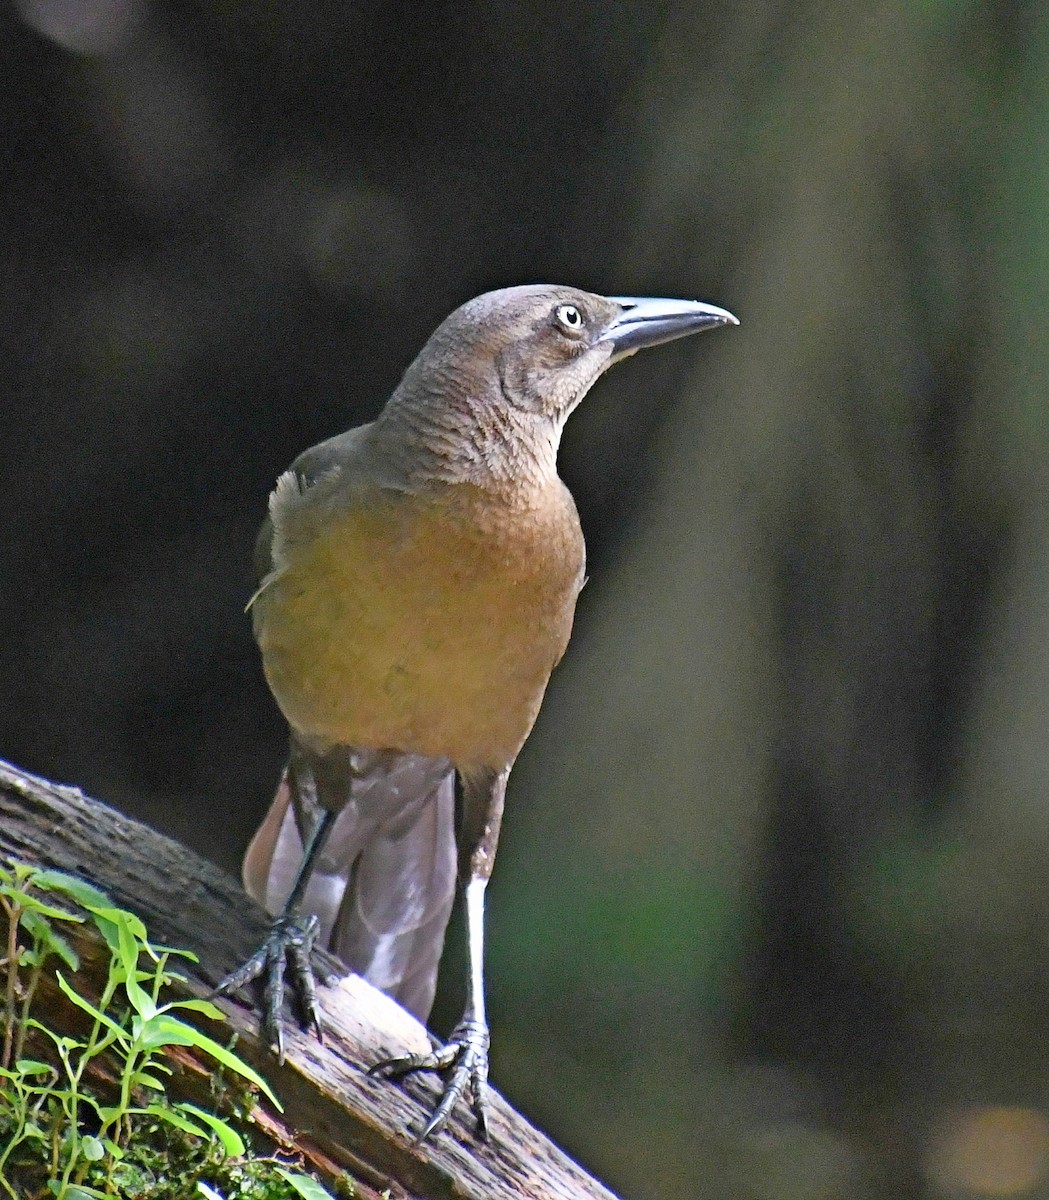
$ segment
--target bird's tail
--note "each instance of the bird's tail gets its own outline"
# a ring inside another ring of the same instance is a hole
[[[320,802],[339,811],[334,828],[308,883],[301,908],[318,916],[323,942],[352,969],[425,1021],[432,1005],[439,961],[455,892],[456,875],[454,770],[448,761],[388,752],[352,752],[353,771],[346,776],[349,799],[338,805],[319,788]],[[303,857],[303,805],[296,793],[298,773],[291,767],[284,772],[273,803],[244,858],[243,875],[246,891],[273,913],[280,910],[290,891]],[[331,761],[325,763],[324,782],[331,785]]]

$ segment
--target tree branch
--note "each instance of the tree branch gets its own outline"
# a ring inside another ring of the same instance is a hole
[[[300,1032],[293,1017],[287,1018],[286,1061],[282,1067],[258,1038],[257,1013],[237,1003],[221,1001],[238,1036],[237,1053],[266,1077],[286,1109],[281,1116],[261,1104],[255,1115],[257,1126],[277,1144],[290,1144],[324,1175],[346,1169],[367,1188],[393,1195],[492,1200],[612,1200],[616,1199],[493,1092],[490,1145],[478,1142],[468,1113],[456,1113],[447,1132],[425,1147],[414,1147],[407,1126],[418,1127],[436,1095],[433,1080],[413,1079],[399,1085],[366,1076],[366,1066],[383,1058],[429,1048],[427,1031],[398,1005],[354,975],[345,975],[319,990],[325,1042]],[[258,947],[269,920],[234,881],[184,847],[73,789],[32,776],[0,760],[0,855],[81,875],[107,892],[115,903],[142,916],[154,941],[194,950],[201,961],[181,968],[202,993]],[[206,1070],[199,1064],[183,1062],[190,1075]],[[218,1027],[207,1031],[222,1040],[230,1032]],[[341,975],[333,959],[324,963]]]

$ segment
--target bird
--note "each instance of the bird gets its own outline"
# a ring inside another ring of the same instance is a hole
[[[248,605],[267,683],[290,728],[290,751],[274,800],[245,855],[243,875],[247,892],[277,916],[259,951],[215,988],[224,994],[264,978],[263,1032],[282,1058],[285,970],[299,996],[305,1024],[321,1034],[310,954],[318,937],[351,968],[426,1022],[457,885],[463,889],[469,962],[465,1011],[446,1042],[425,1053],[377,1062],[371,1071],[391,1078],[422,1070],[442,1072],[445,1084],[416,1142],[438,1134],[461,1099],[468,1098],[481,1139],[489,1136],[487,1087],[490,1038],[484,988],[484,913],[510,771],[535,722],[551,673],[566,650],[585,573],[585,545],[576,506],[556,467],[564,423],[605,370],[638,350],[739,321],[724,308],[694,300],[604,296],[562,285],[534,284],[489,291],[456,308],[432,334],[375,420],[306,449],[277,480],[256,545],[257,588]]]

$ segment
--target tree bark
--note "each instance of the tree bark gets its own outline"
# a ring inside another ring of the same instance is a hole
[[[358,1193],[450,1198],[616,1200],[610,1193],[493,1093],[490,1144],[478,1142],[466,1106],[432,1145],[414,1147],[409,1127],[417,1128],[437,1094],[431,1077],[396,1084],[366,1076],[366,1066],[386,1057],[428,1048],[427,1031],[395,1003],[354,975],[341,975],[333,959],[324,963],[342,976],[318,990],[325,1042],[299,1031],[294,1017],[286,1015],[286,1060],[281,1066],[258,1037],[257,1013],[244,1004],[220,1001],[238,1038],[237,1053],[265,1076],[285,1108],[280,1115],[259,1098],[254,1123],[273,1142],[295,1150],[323,1176],[346,1170],[363,1186]],[[193,950],[201,961],[179,967],[200,995],[253,952],[266,932],[268,916],[244,894],[237,882],[174,841],[71,788],[34,777],[0,760],[0,855],[78,875],[106,891],[115,903],[138,914],[146,923],[152,941]],[[182,1073],[205,1078],[212,1068],[189,1058]],[[228,1040],[229,1029],[208,1029],[219,1040]]]

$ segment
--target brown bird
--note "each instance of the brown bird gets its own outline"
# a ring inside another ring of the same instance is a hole
[[[303,1002],[307,1022],[318,1028],[308,954],[317,933],[353,969],[426,1020],[458,876],[464,887],[470,969],[466,1010],[447,1044],[430,1053],[377,1064],[388,1075],[429,1068],[449,1072],[445,1089],[419,1140],[439,1130],[468,1087],[481,1136],[487,1136],[486,1089],[489,1038],[483,987],[483,895],[492,870],[509,772],[536,718],[551,673],[565,651],[584,574],[585,550],[576,508],[555,467],[564,421],[607,367],[643,347],[738,321],[724,309],[693,301],[601,297],[568,287],[539,285],[493,291],[463,305],[440,324],[376,420],[303,452],[276,484],[257,546],[258,587],[249,605],[268,683],[290,727],[292,751],[274,802],[245,857],[247,891],[279,916],[259,953],[218,986],[224,992],[266,974],[265,1033],[282,1054],[280,1019],[286,961]],[[461,785],[461,816],[456,837],[455,776]]]

